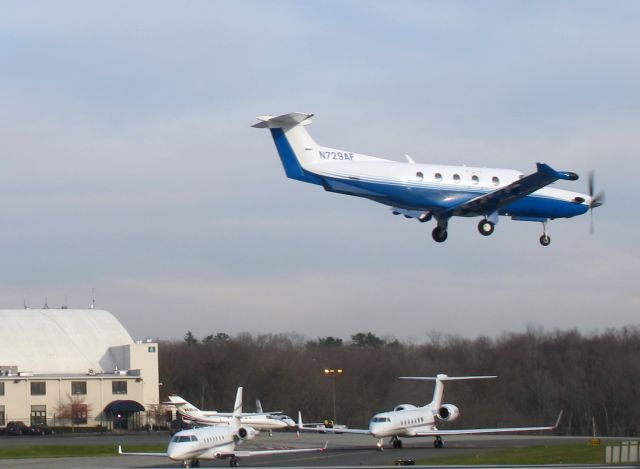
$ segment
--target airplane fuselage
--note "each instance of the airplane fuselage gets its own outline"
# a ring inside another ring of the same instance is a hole
[[[194,460],[201,459],[206,460],[217,459],[220,453],[232,452],[235,448],[234,434],[228,428],[224,427],[209,426],[205,427],[177,432],[171,439],[168,445],[167,454],[170,459],[177,461]]]
[[[367,198],[386,205],[419,212],[438,211],[457,206],[512,183],[524,176],[521,172],[503,169],[405,163],[381,159],[373,163],[370,157],[359,158],[358,154],[352,154],[352,159],[334,162],[323,162],[307,165],[313,183],[319,184],[329,191]],[[540,219],[568,218],[585,213],[589,208],[587,195],[561,189],[545,187],[500,209],[498,214],[515,218]],[[454,210],[454,215],[469,216],[481,216],[485,213],[466,212],[458,214]]]
[[[369,430],[372,435],[377,438],[381,438],[393,436],[402,437],[408,437],[415,436],[417,432],[436,431],[434,413],[434,409],[428,406],[407,410],[393,411],[381,413],[374,415],[369,424]]]

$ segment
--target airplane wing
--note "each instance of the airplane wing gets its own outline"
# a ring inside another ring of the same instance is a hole
[[[249,451],[238,451],[224,452],[220,453],[219,458],[223,459],[231,457],[235,457],[242,458],[247,457],[280,454],[294,453],[309,452],[319,451],[321,452],[326,450],[328,445],[327,441],[323,447],[315,448],[289,449],[272,449]]]
[[[553,426],[537,427],[522,427],[500,428],[472,429],[450,430],[437,430],[425,432],[417,432],[414,436],[437,436],[454,435],[477,434],[504,433],[511,433],[535,431],[553,431],[557,428],[562,417],[563,411],[561,411],[554,425]]]
[[[164,457],[168,457],[168,453],[167,452],[159,453],[155,453],[149,452],[149,453],[127,452],[123,452],[120,444],[118,447],[118,454],[122,455],[139,456],[151,456]]]
[[[299,410],[298,419],[298,431],[306,431],[322,433],[333,433],[337,434],[346,433],[359,434],[363,434],[372,435],[368,429],[362,429],[334,428],[330,428],[313,426],[305,426],[302,421],[301,413]]]
[[[322,428],[306,426],[301,426],[303,427],[298,426],[299,431],[305,431],[321,433],[331,433],[340,434],[345,433],[358,434],[362,434],[371,435],[371,432],[367,429],[357,429],[343,428],[345,429],[337,428],[339,429],[331,428]]]
[[[505,206],[530,194],[560,179],[567,180],[574,180],[578,179],[578,175],[572,172],[558,171],[543,163],[537,163],[537,171],[514,182],[489,193],[474,198],[461,204],[452,206],[447,208],[443,211],[438,212],[438,216],[445,217],[456,215],[482,215],[494,212]]]

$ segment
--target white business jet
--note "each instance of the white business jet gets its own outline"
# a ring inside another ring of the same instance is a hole
[[[228,424],[233,417],[233,413],[226,413],[214,411],[203,411],[179,396],[175,395],[170,395],[167,404],[173,405],[184,420],[188,420],[201,425],[207,425]],[[289,427],[291,422],[295,425],[291,418],[284,416],[278,416],[268,413],[261,412],[255,413],[243,413],[240,406],[240,420],[243,425],[248,425],[257,430],[266,430],[270,431],[280,429],[285,429]]]
[[[241,458],[256,456],[317,451],[324,451],[328,445],[321,448],[262,450],[249,451],[237,450],[236,446],[255,437],[258,432],[250,426],[243,425],[240,420],[240,412],[242,396],[242,387],[237,390],[236,404],[233,414],[227,425],[206,426],[199,428],[177,432],[170,440],[166,452],[162,453],[133,453],[123,452],[121,446],[117,447],[119,454],[131,456],[156,456],[167,457],[172,460],[181,462],[183,467],[199,467],[199,460],[229,459],[230,467],[237,467]]]
[[[545,187],[559,180],[577,181],[578,175],[572,172],[558,171],[543,163],[537,163],[537,171],[526,176],[518,171],[506,169],[426,164],[418,164],[407,154],[405,163],[323,146],[316,143],[305,128],[313,114],[294,112],[279,116],[261,116],[253,127],[269,129],[288,178],[322,186],[326,191],[361,197],[390,206],[392,213],[425,222],[435,219],[437,223],[432,232],[433,239],[440,243],[447,239],[449,222],[452,217],[482,217],[477,227],[481,235],[488,236],[492,234],[500,216],[508,216],[515,220],[541,222],[543,227],[540,243],[544,246],[549,245],[551,240],[547,232],[547,221],[559,218],[568,218],[585,213],[604,203],[604,193],[594,194],[593,173],[589,179],[589,195],[555,188]]]
[[[395,407],[392,411],[380,413],[373,416],[367,429],[354,429],[342,428],[338,430],[327,428],[322,430],[303,424],[301,414],[298,415],[298,429],[304,431],[365,434],[374,436],[378,441],[376,446],[379,451],[383,451],[383,438],[391,437],[390,442],[394,448],[402,448],[400,437],[434,437],[434,448],[443,448],[442,436],[452,435],[525,432],[536,431],[550,431],[557,428],[562,412],[554,426],[534,427],[491,428],[477,429],[441,430],[436,427],[436,423],[453,421],[460,415],[460,411],[454,404],[442,404],[444,388],[444,382],[458,380],[483,379],[497,378],[494,376],[478,376],[450,377],[445,374],[439,374],[435,377],[401,377],[401,379],[424,380],[435,381],[435,388],[432,401],[421,408],[410,404],[402,404]]]

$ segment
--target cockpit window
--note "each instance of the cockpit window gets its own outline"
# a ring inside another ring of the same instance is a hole
[[[177,443],[193,441],[198,441],[196,436],[194,435],[175,435],[172,441]]]
[[[372,422],[376,423],[379,422],[390,422],[390,418],[388,417],[374,417],[372,420]]]

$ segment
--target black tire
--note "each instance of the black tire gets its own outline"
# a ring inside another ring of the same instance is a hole
[[[481,235],[485,236],[489,236],[494,232],[495,226],[493,223],[485,219],[482,219],[478,224],[478,230]]]
[[[548,246],[551,242],[551,240],[549,236],[543,234],[539,239],[541,245],[544,246]]]
[[[448,235],[447,230],[443,228],[437,227],[432,231],[432,236],[433,240],[439,243],[443,242],[447,239]]]

